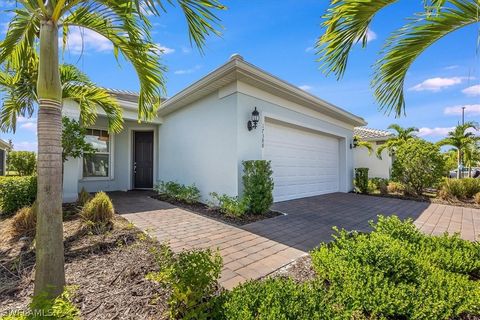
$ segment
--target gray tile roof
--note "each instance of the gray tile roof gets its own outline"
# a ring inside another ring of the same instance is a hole
[[[388,131],[375,129],[364,127],[355,127],[354,130],[354,136],[358,136],[360,139],[365,140],[375,140],[377,141],[382,140],[386,140],[394,136],[394,134]]]

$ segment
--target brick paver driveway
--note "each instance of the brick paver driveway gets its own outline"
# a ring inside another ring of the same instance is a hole
[[[475,209],[395,199],[338,193],[276,203],[273,208],[288,215],[273,218],[249,224],[240,228],[207,218],[151,198],[146,192],[110,193],[117,212],[140,228],[161,241],[168,241],[174,251],[195,248],[219,248],[224,261],[224,267],[220,281],[225,288],[230,288],[245,280],[263,277],[303,255],[323,241],[331,241],[332,227],[336,226],[350,230],[369,231],[368,221],[374,219],[380,214],[388,215],[395,214],[402,218],[412,218],[420,229],[429,234],[437,234],[459,232],[464,239],[480,241],[480,210]]]
[[[452,233],[459,232],[462,238],[473,241],[480,240],[480,210],[476,209],[414,201],[343,193],[330,194],[282,202],[274,204],[273,209],[289,214],[288,215],[247,225],[245,229],[273,240],[304,251],[310,250],[321,242],[331,241],[332,227],[335,226],[349,230],[370,231],[369,220],[375,220],[378,215],[396,215],[403,219],[412,218],[419,229],[428,234],[438,235],[447,232]]]

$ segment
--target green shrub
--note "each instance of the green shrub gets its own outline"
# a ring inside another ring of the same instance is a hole
[[[48,319],[55,320],[59,319],[68,320],[80,320],[80,311],[72,302],[72,296],[75,289],[74,287],[66,287],[63,293],[54,300],[47,299],[42,296],[35,297],[29,306],[29,309],[24,312],[17,312],[7,316],[0,317],[1,320],[35,320]]]
[[[426,187],[432,187],[440,181],[444,173],[445,160],[438,146],[432,143],[419,139],[412,139],[407,143],[402,144],[396,147],[394,161],[392,168],[392,179],[403,184],[405,188],[404,192],[408,194],[421,195]]]
[[[92,197],[89,192],[88,193],[84,187],[83,186],[79,194],[78,195],[78,201],[77,201],[79,205],[83,207],[87,202],[91,200]]]
[[[354,181],[355,191],[358,193],[367,194],[369,190],[369,186],[368,181],[369,183],[368,177],[368,173],[369,169],[367,168],[355,168],[355,177]]]
[[[404,191],[404,187],[401,183],[392,181],[390,181],[387,186],[387,192],[390,193],[403,193]]]
[[[262,214],[268,212],[273,202],[273,192],[274,184],[272,176],[273,173],[270,161],[260,160],[252,160],[250,161],[243,161],[244,172],[243,173],[243,195],[248,201],[248,212],[254,214]]]
[[[480,179],[469,178],[457,179],[453,179],[447,178],[443,180],[440,186],[439,197],[446,200],[453,199],[472,199],[476,194],[480,192]]]
[[[91,227],[103,229],[107,227],[111,226],[114,216],[115,211],[111,200],[106,193],[102,192],[98,192],[91,200],[86,203],[82,210],[80,215],[86,224]]]
[[[199,201],[201,196],[199,189],[195,185],[195,184],[187,186],[173,181],[166,182],[162,181],[154,188],[158,193],[163,194],[169,198],[190,204],[195,203]]]
[[[216,298],[214,305],[214,311],[212,315],[212,319],[245,320],[282,319],[346,319],[349,317],[341,317],[343,311],[336,304],[329,303],[325,288],[314,283],[299,284],[290,279],[284,278],[269,278],[263,281],[251,281],[234,288],[232,291],[223,293],[220,297]]]
[[[24,207],[29,206],[35,201],[37,190],[37,179],[35,176],[13,177],[4,177],[0,177],[0,213],[7,214],[11,214]]]
[[[222,258],[218,252],[214,253],[210,250],[197,251],[199,250],[183,251],[178,254],[174,254],[168,246],[163,245],[160,249],[153,252],[160,271],[148,274],[147,278],[167,286],[171,291],[168,301],[171,319],[206,319],[210,305],[209,299],[214,295],[218,288],[217,280],[220,274],[222,266]]]
[[[10,151],[8,154],[8,159],[7,161],[9,166],[8,171],[15,171],[21,176],[30,176],[34,174],[36,165],[36,156],[35,152],[27,151]]]
[[[29,236],[34,236],[36,227],[36,222],[37,206],[35,201],[31,207],[25,207],[18,210],[14,216],[11,223],[11,229],[14,237]]]
[[[358,311],[373,318],[414,319],[451,319],[464,314],[478,314],[480,310],[480,283],[471,279],[477,278],[480,264],[480,244],[462,240],[457,237],[432,237],[421,234],[410,221],[402,222],[396,217],[380,218],[371,234],[351,234],[341,230],[336,236],[336,240],[330,244],[324,244],[311,254],[314,268],[318,275],[318,280],[328,283],[328,290],[332,300],[341,304],[345,310]]]
[[[221,212],[227,215],[236,217],[240,217],[244,215],[248,210],[249,202],[248,198],[244,197],[240,199],[238,197],[234,197],[226,195],[227,194],[220,195],[214,192],[210,193],[210,195],[212,197],[212,201],[210,201],[209,206],[214,207],[218,207]]]

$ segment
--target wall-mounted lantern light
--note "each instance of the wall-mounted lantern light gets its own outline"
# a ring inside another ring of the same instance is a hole
[[[352,143],[350,143],[350,149],[356,148],[358,145],[358,141],[357,137],[353,137]]]
[[[247,127],[250,132],[252,129],[256,129],[260,118],[259,115],[259,113],[256,107],[252,113],[251,121],[250,119],[247,123]]]

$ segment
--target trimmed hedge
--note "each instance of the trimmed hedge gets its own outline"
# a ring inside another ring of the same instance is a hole
[[[262,214],[268,212],[273,202],[273,192],[274,184],[272,176],[273,172],[271,168],[270,161],[262,160],[250,160],[248,161],[243,161],[244,170],[243,177],[243,182],[244,190],[243,194],[244,198],[248,199],[248,212],[252,214]]]
[[[21,177],[17,176],[13,177],[3,176],[0,179],[0,214],[11,214],[24,207],[32,205],[36,198],[37,190],[37,180],[36,176],[23,176]]]
[[[369,189],[368,187],[369,183],[368,174],[369,168],[355,168],[355,177],[354,181],[355,191],[359,193],[366,194],[368,193]]]
[[[396,217],[379,217],[378,224],[372,224],[373,232],[366,234],[338,231],[334,242],[322,245],[311,253],[313,266],[317,274],[316,279],[297,284],[292,279],[278,278],[248,282],[228,292],[224,292],[213,299],[211,315],[213,319],[266,319],[446,319],[467,319],[480,313],[480,244],[463,240],[455,236],[443,236],[437,237],[424,235],[414,226],[412,220],[402,221]]]

